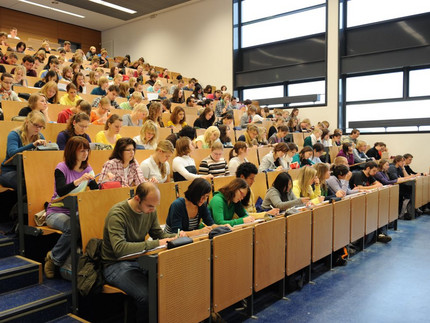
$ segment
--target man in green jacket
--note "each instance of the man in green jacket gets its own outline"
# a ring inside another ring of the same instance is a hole
[[[125,260],[121,261],[120,258],[134,253],[142,252],[156,247],[166,245],[168,241],[173,240],[176,235],[164,233],[159,224],[157,216],[156,207],[160,202],[160,193],[157,187],[153,183],[145,182],[138,186],[134,197],[116,204],[110,210],[106,218],[103,237],[102,254],[102,259],[104,267],[103,273],[105,278],[108,283],[121,289],[135,300],[136,304],[136,321],[148,322],[148,278],[146,270],[142,269],[136,260]],[[153,240],[149,241],[144,241],[147,234],[151,236]]]

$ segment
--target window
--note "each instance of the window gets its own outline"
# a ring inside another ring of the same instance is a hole
[[[254,100],[271,98],[282,97],[284,96],[283,87],[283,85],[279,85],[275,86],[263,87],[256,88],[244,89],[243,91],[243,95],[244,99],[249,99]]]
[[[242,47],[244,48],[257,45],[306,36],[325,32],[326,24],[326,11],[325,7],[322,7],[279,17],[250,24],[247,24],[242,27]]]
[[[281,13],[289,12],[321,4],[325,4],[325,0],[312,0],[290,1],[269,0],[265,0],[262,7],[262,0],[244,0],[242,3],[242,23],[244,23],[255,20],[280,14]]]
[[[403,72],[397,72],[395,73],[389,73],[355,77],[349,77],[346,81],[346,102],[356,101],[360,101],[382,99],[401,98],[403,95]]]
[[[430,89],[429,85],[430,81],[430,69],[422,69],[420,70],[414,70],[410,71],[409,76],[410,77],[409,82],[409,96],[413,97],[418,96],[426,96],[430,95]]]
[[[407,0],[409,1],[401,0],[349,0],[347,6],[348,6],[347,23],[347,27],[357,26],[392,19],[428,12],[430,12],[430,1],[416,0]]]
[[[325,104],[325,81],[315,81],[313,82],[308,82],[292,84],[288,84],[288,96],[297,96],[304,95],[319,94],[320,96],[318,101],[312,102],[308,102],[292,103],[288,106],[300,106],[304,105]]]

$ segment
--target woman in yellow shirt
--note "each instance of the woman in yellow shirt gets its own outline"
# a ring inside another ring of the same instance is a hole
[[[66,87],[67,93],[68,94],[66,94],[60,98],[60,104],[63,105],[71,106],[75,107],[76,106],[78,101],[82,99],[78,94],[77,96],[77,90],[76,86],[72,83],[69,83]]]
[[[101,143],[112,146],[112,148],[114,148],[117,140],[122,137],[119,133],[122,126],[122,120],[120,116],[116,114],[113,114],[107,119],[104,130],[97,133],[95,139],[94,143]]]
[[[308,197],[312,200],[310,202],[314,205],[320,204],[324,200],[324,196],[321,196],[320,182],[317,176],[317,172],[314,167],[308,166],[304,166],[306,167],[301,168],[297,180],[293,181],[293,187],[292,191],[297,198]],[[314,188],[311,187],[314,183]]]
[[[173,111],[167,124],[167,127],[177,128],[175,129],[179,130],[183,128],[183,127],[187,125],[186,120],[185,111],[183,107],[177,106],[176,106]]]

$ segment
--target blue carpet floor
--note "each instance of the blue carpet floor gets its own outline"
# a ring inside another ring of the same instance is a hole
[[[399,221],[399,231],[388,231],[393,239],[389,244],[376,243],[351,258],[346,267],[336,267],[331,271],[326,272],[314,280],[315,284],[308,284],[300,291],[294,292],[288,295],[289,300],[278,300],[256,314],[259,319],[248,319],[246,322],[344,322],[430,322],[430,280],[429,276],[430,260],[430,216],[424,215],[413,221]]]

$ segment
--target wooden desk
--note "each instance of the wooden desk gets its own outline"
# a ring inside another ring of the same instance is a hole
[[[311,253],[312,223],[312,212],[309,210],[301,212],[286,217],[287,233],[286,260],[286,274],[290,275],[310,265],[311,261]]]
[[[378,193],[378,228],[379,228],[388,224],[389,220],[390,195],[389,187],[379,188]]]
[[[366,235],[376,230],[377,229],[378,219],[378,191],[374,191],[366,194],[366,210],[365,233]]]
[[[336,251],[344,247],[349,244],[350,240],[351,213],[351,204],[349,199],[348,199],[333,203],[333,251]]]
[[[326,205],[319,207],[314,208],[312,211],[312,262],[315,262],[331,254],[332,250],[333,242],[333,204],[326,204]]]
[[[351,209],[350,242],[353,242],[363,237],[365,233],[366,215],[366,197],[363,193],[350,198]]]

